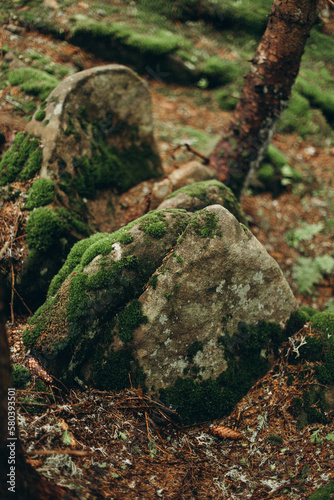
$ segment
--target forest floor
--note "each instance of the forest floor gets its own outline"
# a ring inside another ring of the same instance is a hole
[[[333,463],[334,458],[333,411],[328,413],[328,423],[299,427],[293,411],[293,401],[314,384],[314,368],[308,363],[308,377],[301,365],[290,364],[292,343],[282,346],[281,356],[267,375],[257,383],[236,407],[230,416],[194,427],[184,428],[175,413],[135,388],[116,393],[108,393],[95,390],[59,390],[38,367],[31,366],[36,375],[35,382],[26,389],[17,391],[19,409],[18,414],[21,436],[30,463],[52,481],[71,488],[80,499],[211,499],[306,499],[318,487],[334,479]],[[303,173],[303,181],[297,185],[289,185],[275,195],[269,192],[247,193],[242,200],[242,206],[249,219],[251,230],[279,264],[299,303],[322,310],[333,303],[334,272],[322,273],[308,291],[300,294],[296,277],[298,259],[304,258],[304,273],[310,273],[316,257],[332,254],[334,227],[334,148],[332,142],[304,140],[297,136],[276,134],[272,142],[286,155],[290,164]],[[156,135],[167,175],[175,168],[193,158],[190,153],[182,151],[182,144],[189,139],[187,127],[193,127],[218,138],[230,119],[230,113],[219,110],[210,91],[150,80]],[[106,63],[82,49],[55,39],[51,36],[13,26],[0,28],[0,41],[16,54],[24,54],[26,50],[43,51],[54,63],[69,64],[79,57],[85,69]],[[7,145],[11,143],[16,132],[25,128],[24,114],[14,104],[20,98],[20,90],[16,87],[7,87],[0,90],[1,105],[0,118]],[[21,337],[27,318],[14,315],[8,329],[13,363],[34,363],[24,355]],[[18,218],[19,206],[14,202],[6,207],[6,218],[2,220],[1,248]],[[290,231],[305,228],[305,224],[319,226],[312,235]],[[312,328],[307,324],[298,335],[299,340]],[[47,390],[41,392],[39,384],[43,380]],[[296,378],[292,386],[288,380],[292,373]],[[173,129],[179,132],[171,138]]]

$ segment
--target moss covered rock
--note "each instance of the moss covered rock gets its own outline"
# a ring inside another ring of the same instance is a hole
[[[105,389],[119,389],[137,383],[178,407],[185,421],[196,421],[215,417],[228,412],[250,387],[251,383],[268,369],[268,351],[282,340],[281,326],[298,306],[278,266],[247,228],[222,206],[213,205],[194,214],[180,209],[156,210],[111,234],[99,233],[77,243],[72,249],[64,266],[51,282],[48,301],[36,312],[24,334],[24,343],[57,378],[68,384],[83,381]]]
[[[38,112],[28,126],[29,131],[40,135],[43,146],[43,154],[42,175],[55,181],[61,196],[66,197],[72,207],[77,197],[95,198],[98,190],[111,188],[123,192],[142,181],[155,176],[160,172],[160,162],[153,136],[153,130],[150,95],[146,85],[131,69],[118,65],[108,65],[83,71],[69,77],[60,83],[48,98],[44,106],[45,117],[41,123]]]
[[[240,204],[230,189],[222,183],[214,179],[201,182],[197,182],[183,187],[175,191],[166,198],[159,207],[160,209],[169,208],[181,208],[191,212],[194,212],[210,205],[218,204],[223,206],[236,217],[238,221],[243,223],[246,225],[248,224],[246,216],[242,210]]]

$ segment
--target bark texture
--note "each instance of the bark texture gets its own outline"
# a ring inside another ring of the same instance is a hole
[[[233,117],[226,133],[221,139],[210,157],[210,164],[218,174],[219,179],[229,185],[236,195],[240,196],[244,186],[257,168],[272,138],[277,120],[282,112],[287,106],[293,84],[298,73],[305,45],[311,30],[317,19],[317,0],[274,0],[270,13],[266,30],[254,56],[250,70],[246,77],[242,95],[234,113]]]

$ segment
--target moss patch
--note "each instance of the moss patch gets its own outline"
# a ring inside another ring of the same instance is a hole
[[[195,216],[191,219],[190,226],[195,232],[203,238],[212,238],[216,236],[221,238],[222,234],[218,226],[219,217],[215,214],[205,210],[201,210],[197,212]]]
[[[165,253],[165,247],[159,242],[160,238],[152,237],[152,243],[146,253],[140,258],[133,253],[136,247],[132,243],[133,235],[128,231],[136,225],[140,234],[142,223],[146,231],[150,232],[153,224],[157,221],[167,227],[167,212],[171,212],[168,221],[173,237],[169,244],[175,244],[181,227],[185,227],[190,217],[183,211],[158,211],[150,213],[112,234],[97,234],[78,242],[72,249],[64,265],[58,274],[52,281],[49,290],[49,300],[32,319],[29,328],[24,336],[25,345],[30,347],[42,345],[45,350],[59,360],[55,366],[58,376],[67,383],[73,383],[73,377],[80,373],[80,366],[89,359],[96,345],[105,346],[103,353],[103,365],[108,362],[113,363],[118,356],[132,358],[128,348],[135,328],[147,321],[141,310],[141,303],[137,300],[151,275],[160,266]],[[59,318],[57,307],[65,301],[58,296],[64,293],[68,304],[61,308],[65,323],[58,330],[63,333],[59,338],[54,336],[54,332],[48,333],[46,338],[41,339],[41,333],[48,324],[57,322]],[[117,341],[125,344],[119,353],[110,353],[112,336],[117,336]],[[96,367],[90,380],[101,380]],[[98,258],[98,266],[90,265],[90,272],[84,268]],[[142,371],[138,368],[137,377]]]
[[[334,481],[330,482],[326,485],[320,488],[312,494],[309,500],[334,500]]]
[[[224,60],[217,56],[212,56],[205,61],[204,65],[200,68],[201,70],[202,77],[206,78],[208,82],[208,86],[216,86],[225,85],[236,80],[236,78],[242,74],[243,68],[233,62],[229,60]]]
[[[50,93],[58,84],[59,80],[52,75],[44,71],[30,67],[24,67],[11,71],[8,75],[8,79],[11,85],[17,85],[22,90],[28,94],[32,95],[37,96],[42,100],[46,99],[46,98]]]
[[[133,337],[134,330],[142,324],[147,323],[147,317],[143,315],[142,310],[141,302],[134,300],[118,315],[118,328],[119,338],[125,343],[131,341]]]
[[[26,207],[29,210],[49,204],[53,202],[55,195],[55,190],[53,181],[49,179],[37,179],[33,184],[29,192]]]
[[[32,211],[28,220],[26,227],[26,239],[29,250],[36,250],[44,252],[50,249],[53,245],[59,246],[59,239],[66,236],[74,229],[80,234],[86,235],[89,234],[89,230],[87,226],[77,219],[74,215],[62,208],[56,209],[55,211],[48,207],[39,207]]]
[[[39,110],[35,115],[35,117],[34,115],[35,120],[39,121],[43,121],[45,117],[46,113],[44,110]]]
[[[73,161],[75,177],[61,180],[61,187],[66,192],[70,192],[74,190],[82,197],[93,199],[99,189],[115,188],[120,192],[124,192],[133,186],[144,180],[158,176],[155,168],[159,163],[159,157],[148,143],[142,142],[140,146],[136,145],[135,137],[139,131],[133,130],[132,133],[131,145],[122,151],[106,145],[101,138],[97,126],[96,131],[96,139],[92,144],[92,151],[91,156],[75,157]],[[80,133],[77,128],[78,126],[74,121],[70,121],[64,135],[68,135],[75,134],[79,139]]]
[[[246,216],[243,213],[240,204],[230,189],[222,183],[216,180],[206,180],[208,181],[197,182],[183,187],[175,191],[166,197],[166,199],[170,199],[182,193],[184,193],[190,197],[199,199],[204,204],[207,206],[213,203],[210,197],[211,188],[216,188],[218,194],[223,200],[223,206],[228,210],[241,222],[247,224]]]
[[[16,364],[12,364],[12,378],[13,386],[17,389],[22,389],[26,387],[31,377],[31,375],[28,369],[21,365]]]
[[[306,362],[299,376],[303,377],[308,375],[308,371],[307,362],[315,363],[315,368],[317,379],[321,385],[317,386],[313,386],[310,390],[304,392],[302,398],[297,398],[294,402],[294,414],[298,420],[298,424],[301,429],[306,425],[317,422],[322,423],[328,423],[328,418],[326,414],[327,408],[326,400],[324,394],[324,386],[329,385],[334,383],[334,342],[332,332],[334,333],[334,311],[330,311],[319,312],[314,314],[309,318],[312,323],[312,330],[315,335],[305,337],[306,344],[302,345],[299,349],[300,357],[292,360],[288,362],[295,363]]]
[[[32,212],[28,220],[26,227],[26,239],[28,248],[44,251],[48,250],[52,245],[57,244],[57,242],[66,232],[67,226],[64,220],[60,219],[54,211],[50,208],[39,207]]]
[[[164,220],[164,216],[163,212],[155,211],[153,213],[148,215],[143,221],[140,226],[140,227],[145,233],[154,238],[161,238],[165,234],[167,230],[167,226]]]
[[[23,132],[19,132],[16,136],[10,149],[4,154],[0,164],[0,185],[8,184],[15,181],[19,181],[23,182],[34,177],[36,173],[40,170],[42,162],[42,150],[38,139],[32,134],[27,134]]]

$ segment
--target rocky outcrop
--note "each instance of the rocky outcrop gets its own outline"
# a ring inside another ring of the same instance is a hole
[[[194,421],[214,417],[227,412],[248,389],[251,383],[268,369],[268,351],[282,341],[281,327],[298,306],[277,264],[247,228],[222,206],[213,205],[195,213],[175,209],[154,211],[112,234],[99,233],[74,245],[64,266],[51,283],[48,300],[32,319],[24,337],[25,344],[57,378],[68,384],[82,381],[107,389],[115,389],[138,384],[176,406],[186,421]]]

